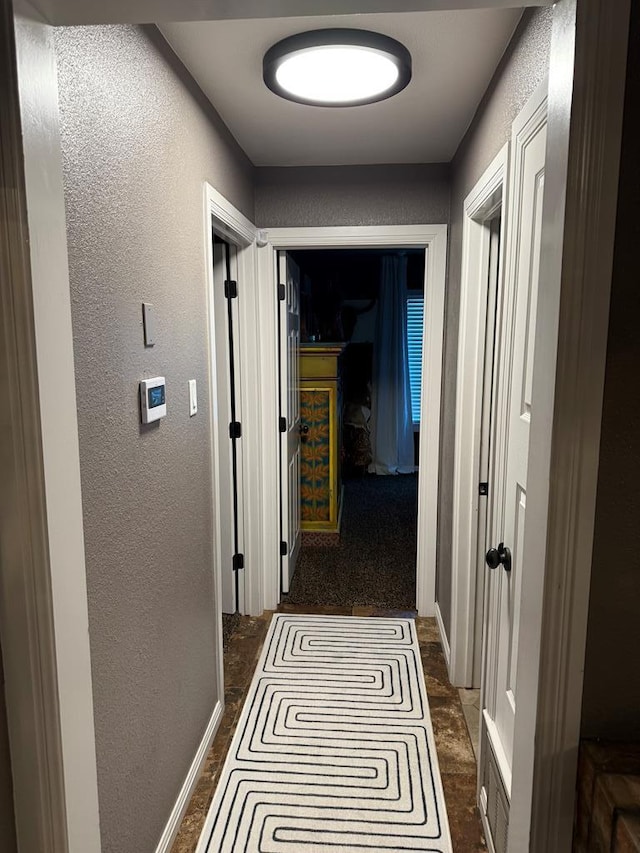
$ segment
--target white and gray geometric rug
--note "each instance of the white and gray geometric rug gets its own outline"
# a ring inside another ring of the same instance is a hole
[[[197,853],[332,853],[369,851],[429,851],[451,853],[452,849],[414,620],[275,614],[197,848]]]

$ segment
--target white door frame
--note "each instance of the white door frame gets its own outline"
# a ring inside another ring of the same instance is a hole
[[[534,91],[512,124],[506,219],[506,238],[503,245],[505,255],[503,292],[499,301],[497,323],[498,335],[495,408],[494,412],[491,493],[492,522],[490,529],[491,545],[497,544],[507,535],[504,527],[507,523],[508,499],[515,502],[515,494],[508,494],[507,478],[512,460],[510,442],[513,432],[512,400],[513,378],[519,342],[515,336],[519,307],[519,276],[535,274],[535,254],[527,262],[522,260],[523,253],[532,246],[533,232],[521,231],[525,210],[525,171],[529,147],[540,132],[546,134],[547,120],[548,82],[546,77]],[[519,649],[519,616],[525,606],[517,586],[527,574],[536,572],[536,564],[526,561],[514,529],[511,541],[505,539],[514,551],[515,561],[513,570],[508,579],[502,569],[493,577],[485,599],[487,627],[483,641],[482,711],[481,730],[485,730],[498,766],[507,796],[512,800],[512,773],[514,744],[511,757],[500,734],[496,719],[499,705],[499,648],[504,637],[499,624],[503,604],[502,595],[511,589],[513,610],[510,616],[514,640]],[[520,700],[519,688],[521,672],[525,676],[532,666],[532,654],[521,659],[514,688],[515,707],[512,715],[507,711],[508,721],[528,712]],[[525,531],[534,538],[541,535],[542,513],[525,517]],[[544,418],[532,407],[531,430],[544,424]],[[534,347],[532,368],[539,381],[545,380],[536,361],[537,353]],[[537,310],[538,274],[532,304]],[[527,468],[530,472],[536,464],[527,453]],[[479,758],[479,770],[481,774],[484,749],[482,742]],[[517,400],[525,392],[516,388]],[[484,823],[486,815],[483,807],[481,811]],[[553,377],[547,377],[548,384],[552,385]]]
[[[22,469],[23,533],[34,533],[21,556],[25,561],[2,561],[1,568],[11,606],[1,609],[10,743],[20,851],[67,850],[100,853],[98,793],[75,379],[56,65],[53,30],[22,0],[15,4],[17,65],[24,169],[31,289],[18,298],[23,309],[20,371],[27,382],[13,387],[12,407],[20,414],[24,450],[31,458]]]
[[[592,555],[615,226],[630,4],[629,0],[560,0],[554,8],[550,64],[546,169],[533,394],[534,412],[529,450],[528,515],[523,560],[541,569],[523,576],[518,669],[519,712],[516,718],[508,850],[513,853],[528,849],[562,853],[571,847]]]
[[[294,249],[383,248],[426,248],[425,280],[428,284],[425,294],[425,322],[423,344],[422,412],[427,414],[421,425],[419,467],[418,531],[417,558],[417,609],[421,616],[433,616],[435,611],[435,594],[441,391],[447,239],[447,225],[433,225],[273,228],[261,232],[259,256],[261,290],[274,304],[261,318],[263,366],[275,357],[277,342],[277,326],[274,321],[277,304],[276,254],[278,250]],[[264,510],[271,513],[273,529],[278,530],[277,511],[280,475],[277,465],[277,452],[267,453],[265,444],[264,465],[265,497],[273,506]],[[277,549],[277,542],[264,542],[264,573],[265,607],[272,610],[278,603],[277,574],[273,559],[279,554]],[[264,374],[264,397],[277,398],[276,372],[268,365],[270,375]],[[274,435],[268,440],[277,449],[276,415],[270,411],[269,419]]]
[[[452,577],[449,676],[452,683],[459,687],[473,687],[474,656],[477,643],[477,610],[478,566],[479,470],[482,433],[483,381],[487,308],[490,235],[487,223],[499,203],[502,208],[499,280],[504,276],[504,240],[507,207],[506,201],[509,147],[506,143],[479,180],[464,202],[463,222],[460,318],[458,346],[455,433],[451,571]]]
[[[216,367],[214,340],[215,334],[213,256],[212,229],[235,245],[238,276],[239,361],[236,365],[236,391],[243,420],[243,438],[237,449],[242,455],[242,506],[245,567],[240,578],[238,608],[240,613],[262,614],[262,574],[259,569],[262,553],[261,504],[262,479],[260,467],[261,453],[261,403],[260,399],[258,334],[260,317],[256,288],[256,229],[250,221],[208,182],[204,184],[205,260],[206,270],[210,366],[209,383],[212,423],[212,473],[216,564],[217,628],[220,643],[219,666],[222,685],[222,652],[220,611],[222,558],[221,553],[220,518],[215,509],[223,499],[220,488],[218,465],[221,443],[227,436],[225,425],[221,425],[217,416],[215,371]]]

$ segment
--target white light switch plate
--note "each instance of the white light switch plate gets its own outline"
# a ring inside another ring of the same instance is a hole
[[[190,416],[196,415],[197,411],[197,394],[196,379],[188,380],[189,390],[189,410]]]
[[[155,337],[153,317],[152,304],[148,303],[142,303],[143,313],[143,320],[144,332],[145,346],[153,346],[155,343]]]

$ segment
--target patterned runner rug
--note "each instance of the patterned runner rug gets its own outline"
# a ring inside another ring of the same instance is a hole
[[[197,849],[197,853],[293,853],[365,851],[429,851],[451,853],[452,849],[415,627],[412,620],[277,614],[273,618],[265,643]]]

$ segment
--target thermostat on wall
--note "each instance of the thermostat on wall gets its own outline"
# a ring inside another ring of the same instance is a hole
[[[142,423],[149,423],[160,419],[166,416],[166,404],[165,381],[165,377],[157,377],[140,381],[140,393],[141,417]]]

